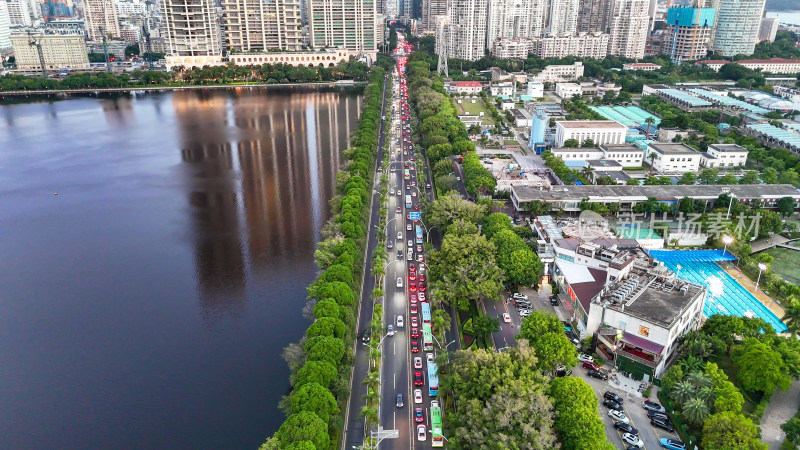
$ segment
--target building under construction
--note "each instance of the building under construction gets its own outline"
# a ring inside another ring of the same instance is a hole
[[[12,33],[11,40],[18,70],[41,73],[42,69],[42,60],[46,71],[57,71],[61,69],[82,70],[90,68],[83,32],[74,31],[69,33],[48,34],[36,33]]]
[[[661,53],[670,55],[672,62],[693,61],[702,59],[706,57],[714,30],[716,12],[715,8],[683,7],[670,7],[667,14],[666,29],[663,35]]]

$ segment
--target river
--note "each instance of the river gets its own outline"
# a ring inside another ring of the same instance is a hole
[[[277,404],[288,388],[289,370],[280,356],[283,346],[302,337],[309,322],[302,315],[307,285],[315,279],[314,249],[322,226],[328,218],[342,151],[349,143],[349,133],[357,124],[362,99],[360,88],[275,87],[193,91],[0,105],[0,448],[92,449],[97,448],[257,448],[284,420]]]

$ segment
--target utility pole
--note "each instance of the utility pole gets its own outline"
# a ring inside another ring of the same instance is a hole
[[[40,40],[35,40],[31,31],[29,29],[28,33],[29,41],[29,45],[36,47],[39,57],[42,75],[45,78],[47,78],[47,71],[46,67],[42,48]]]

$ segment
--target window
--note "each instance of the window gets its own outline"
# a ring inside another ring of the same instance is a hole
[[[639,335],[646,337],[649,337],[649,328],[642,326],[640,326],[639,329]]]

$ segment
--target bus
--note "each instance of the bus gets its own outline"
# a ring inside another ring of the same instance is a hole
[[[426,302],[422,302],[421,304],[421,308],[422,320],[423,324],[430,324],[431,322],[431,312],[430,303]]]
[[[421,244],[423,241],[422,236],[422,228],[420,225],[416,225],[416,242],[417,244]]]
[[[406,208],[411,208],[412,204],[411,197],[411,195],[407,195],[406,194],[405,199]]]
[[[422,326],[423,334],[423,351],[433,351],[433,339],[431,329],[431,324],[423,322]],[[422,304],[425,305],[424,301]]]
[[[427,370],[428,381],[429,395],[432,397],[436,397],[438,393],[438,368],[435,362],[429,361],[427,365],[428,372]]]
[[[443,447],[444,441],[442,425],[442,412],[438,401],[431,401],[430,415],[431,417],[431,429],[432,447]]]
[[[409,180],[410,178],[410,172],[408,168],[404,169],[404,180]]]

